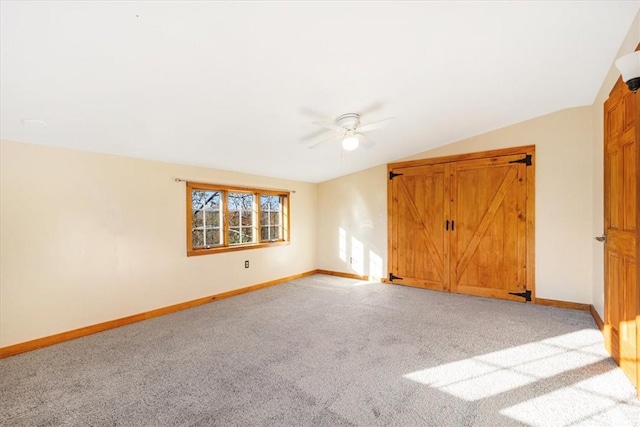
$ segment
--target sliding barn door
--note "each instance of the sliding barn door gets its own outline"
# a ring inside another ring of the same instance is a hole
[[[636,306],[638,295],[636,271],[637,267],[636,241],[638,237],[637,221],[638,165],[636,96],[619,80],[605,104],[605,151],[604,155],[605,185],[605,231],[606,235],[605,256],[605,343],[609,352],[629,378],[638,386],[636,328],[636,316],[639,311]]]
[[[451,210],[450,217],[454,224],[451,234],[451,292],[523,301],[527,300],[526,281],[527,174],[526,169],[532,158],[523,154],[457,162],[451,164]]]
[[[390,222],[391,246],[390,279],[397,283],[437,290],[444,290],[448,280],[448,259],[445,255],[445,222],[446,218],[445,205],[445,194],[448,190],[444,173],[445,165],[430,165],[429,166],[400,168],[393,171],[394,176],[390,184],[390,215],[394,220]]]
[[[404,162],[389,165],[388,203],[389,215],[389,271],[388,282],[443,291],[522,301],[534,301],[534,145],[453,156]]]

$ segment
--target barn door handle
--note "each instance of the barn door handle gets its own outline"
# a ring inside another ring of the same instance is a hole
[[[604,234],[601,236],[595,237],[595,241],[596,240],[599,242],[607,243],[607,236],[608,235]]]
[[[455,229],[455,222],[453,219],[451,222],[451,230],[454,231]]]
[[[445,230],[447,230],[448,232],[449,226],[449,220],[446,220],[445,225]]]

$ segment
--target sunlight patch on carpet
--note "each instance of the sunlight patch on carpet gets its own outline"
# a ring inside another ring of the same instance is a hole
[[[600,332],[592,328],[578,331],[478,356],[417,371],[404,375],[404,378],[435,388],[466,401],[475,401],[509,391],[572,370],[596,363],[608,357],[603,349],[598,350],[601,342]]]
[[[619,380],[620,370],[613,370],[577,383],[528,400],[501,410],[501,414],[531,426],[563,426],[584,424],[589,425],[600,425],[601,420],[607,420],[607,425],[615,425],[622,426],[629,425],[627,417],[620,407],[620,399],[625,397],[620,390],[616,391],[607,385]],[[640,402],[628,404],[625,412],[636,413],[635,419],[640,419]],[[611,424],[612,420],[617,420],[615,424]]]

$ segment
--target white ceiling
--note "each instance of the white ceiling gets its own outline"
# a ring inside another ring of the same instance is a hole
[[[0,137],[7,139],[209,167],[311,182],[319,182],[391,161],[438,146],[558,110],[592,103],[640,6],[640,1],[570,2],[327,2],[299,3],[215,2],[1,2]],[[310,151],[307,146],[331,135],[312,125],[312,121],[329,120],[348,112],[362,113],[363,124],[393,115],[398,119],[369,134],[377,146],[342,154],[337,140]],[[47,128],[38,129],[23,125],[22,118],[47,121]]]

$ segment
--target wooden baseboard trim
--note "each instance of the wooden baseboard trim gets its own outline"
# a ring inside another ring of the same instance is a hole
[[[557,300],[537,298],[535,300],[535,304],[560,308],[571,309],[585,311],[590,311],[590,305],[581,303],[570,302]]]
[[[361,280],[368,280],[368,276],[361,276],[354,274],[350,273],[336,272],[338,271],[323,270],[317,269],[319,270],[315,270],[316,274],[322,274],[335,276],[354,279]]]
[[[588,304],[578,303],[556,300],[536,298],[534,304],[559,308],[571,309],[585,311],[590,311],[591,306]],[[425,289],[429,290],[429,287],[415,284],[407,284],[392,282],[386,279],[382,279],[382,283],[405,286],[413,287],[418,288]],[[487,298],[493,298],[488,296],[476,295],[475,296]],[[439,289],[431,289],[440,292],[444,292]],[[469,295],[467,294],[462,294],[462,293],[458,295]],[[451,294],[457,294],[456,292]]]
[[[603,332],[604,330],[604,323],[599,314],[593,305],[589,305],[589,310],[593,318],[599,329]]]
[[[60,343],[100,332],[168,314],[223,299],[272,286],[318,273],[318,269],[286,277],[250,286],[221,293],[161,308],[101,323],[84,327],[69,331],[29,341],[0,348],[0,359]]]

